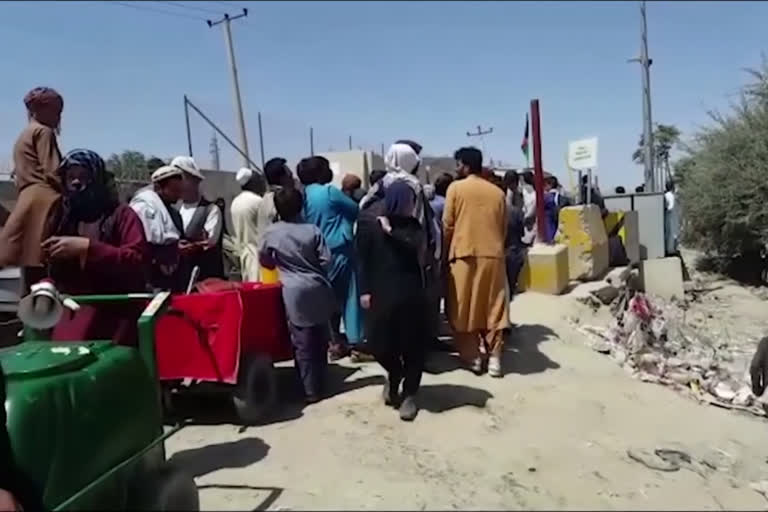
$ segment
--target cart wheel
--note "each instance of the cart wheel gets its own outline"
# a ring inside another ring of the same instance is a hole
[[[193,478],[182,470],[164,461],[161,466],[154,470],[140,476],[135,488],[135,492],[131,493],[129,510],[164,511],[199,511],[199,495],[197,487]]]
[[[272,361],[268,356],[262,354],[246,356],[241,364],[236,388],[233,394],[233,402],[239,417],[243,424],[248,425],[258,424],[273,408],[277,400],[277,383]]]

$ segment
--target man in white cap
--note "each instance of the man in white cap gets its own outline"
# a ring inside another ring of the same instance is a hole
[[[182,239],[187,241],[192,246],[183,255],[180,272],[182,281],[188,280],[194,267],[198,266],[200,270],[199,280],[210,278],[224,278],[222,245],[223,223],[223,214],[217,205],[203,197],[200,191],[200,185],[204,178],[192,157],[186,156],[177,156],[171,161],[171,166],[182,171],[183,179],[182,203],[177,207],[183,223]]]
[[[249,168],[240,168],[236,175],[236,181],[243,190],[232,201],[230,207],[234,241],[240,264],[242,282],[254,282],[260,280],[259,271],[260,267],[258,253],[259,249],[258,242],[265,226],[259,226],[259,207],[263,200],[264,183],[260,174]]]
[[[176,281],[180,250],[186,250],[186,243],[180,239],[183,228],[181,217],[173,205],[181,199],[183,190],[182,170],[169,166],[162,166],[151,174],[152,185],[139,189],[130,202],[130,206],[140,218],[151,253],[151,272],[150,281],[154,288],[177,290],[180,286]]]

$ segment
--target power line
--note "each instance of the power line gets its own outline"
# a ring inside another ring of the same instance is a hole
[[[118,5],[135,9],[162,14],[182,18],[192,19],[196,21],[206,21],[202,17],[164,10],[142,5],[128,3],[112,0],[104,0],[103,3],[110,5]]]
[[[175,1],[165,0],[152,0],[156,3],[160,3],[183,9],[187,9],[210,14],[222,15],[224,11],[219,11],[183,4],[179,2]]]

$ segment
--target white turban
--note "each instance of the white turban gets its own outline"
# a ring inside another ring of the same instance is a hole
[[[389,149],[385,157],[385,163],[388,171],[395,172],[404,172],[411,175],[420,163],[420,158],[409,144],[395,143]]]
[[[177,156],[172,160],[170,165],[179,169],[186,173],[195,177],[201,180],[205,179],[203,175],[199,170],[197,165],[195,161],[192,157],[188,156]]]
[[[168,166],[162,166],[153,172],[151,176],[151,182],[156,183],[172,177],[182,176],[182,171],[178,167]]]
[[[238,170],[235,178],[237,182],[241,187],[246,185],[252,178],[254,173],[250,168],[244,167]]]

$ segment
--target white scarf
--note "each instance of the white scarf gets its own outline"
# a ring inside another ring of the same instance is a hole
[[[414,217],[423,225],[425,220],[423,208],[423,203],[420,199],[422,190],[422,187],[418,179],[413,172],[421,162],[420,158],[410,145],[396,143],[391,146],[385,157],[385,163],[388,171],[381,180],[371,187],[360,203],[360,209],[364,208],[377,193],[381,190],[385,190],[393,183],[398,180],[402,180],[406,182],[414,192],[416,199],[414,206]]]
[[[138,215],[142,223],[148,243],[155,245],[166,245],[174,243],[180,239],[180,233],[173,222],[166,206],[151,185],[139,190],[130,201],[129,205]]]

